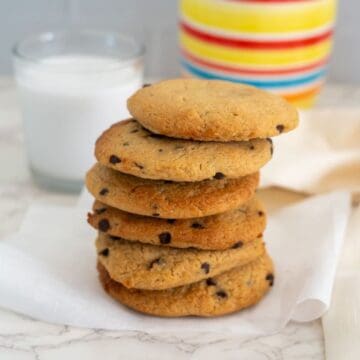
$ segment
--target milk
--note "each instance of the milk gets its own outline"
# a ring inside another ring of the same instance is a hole
[[[48,182],[55,181],[64,184],[68,183],[68,187],[79,187],[83,180],[85,173],[95,161],[94,154],[94,144],[99,135],[114,122],[127,118],[129,114],[126,108],[126,101],[129,96],[142,85],[142,69],[141,64],[122,62],[116,59],[108,57],[75,55],[52,56],[35,63],[17,64],[16,69],[16,75],[22,106],[26,146],[31,169],[37,177],[48,178]]]

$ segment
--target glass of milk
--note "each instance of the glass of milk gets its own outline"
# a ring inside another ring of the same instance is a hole
[[[98,136],[113,123],[130,117],[125,105],[127,98],[143,84],[143,60],[144,50],[142,46],[132,39],[117,33],[90,31],[65,31],[63,32],[51,32],[32,36],[18,43],[13,49],[15,74],[22,108],[26,148],[31,171],[36,182],[41,185],[51,189],[70,191],[77,191],[81,189],[86,171],[94,162],[94,145]]]

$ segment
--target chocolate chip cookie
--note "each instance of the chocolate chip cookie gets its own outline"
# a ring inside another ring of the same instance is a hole
[[[112,279],[104,267],[98,262],[99,278],[105,290],[109,295],[123,304],[137,311],[148,314],[165,317],[196,316],[208,317],[228,314],[256,304],[268,291],[274,283],[274,271],[272,262],[269,255],[265,254],[252,262],[240,267],[235,268],[229,271],[215,277],[209,277],[199,282],[192,284],[175,288],[163,290],[150,290],[129,289]]]
[[[257,138],[265,138],[274,136],[293,130],[298,124],[298,115],[296,109],[282,98],[276,95],[251,86],[216,80],[186,79],[173,79],[160,82],[139,90],[128,100],[128,108],[132,116],[136,119],[146,128],[153,132],[172,137],[205,141],[239,141]]]
[[[187,182],[174,182],[144,179],[116,171],[97,163],[88,172],[86,178],[86,185],[91,194],[98,200],[110,206],[132,213],[169,219],[191,218],[207,216],[231,210],[238,208],[253,196],[259,181],[259,174],[255,173],[236,179],[229,179],[225,177],[219,176],[214,179],[191,183]]]
[[[98,201],[94,202],[93,212],[88,214],[88,221],[94,228],[113,236],[121,237],[131,241],[138,241],[155,245],[162,245],[180,248],[185,248],[192,247],[207,250],[222,250],[233,247],[240,247],[257,237],[261,237],[266,225],[266,214],[263,204],[255,197],[237,209],[215,215],[200,218],[184,219],[163,219],[133,214],[108,206]]]
[[[270,160],[272,155],[272,143],[264,139],[257,139],[239,142],[204,142],[175,139],[152,133],[145,129],[136,120],[127,120],[115,124],[103,133],[96,142],[95,155],[98,161],[104,165],[129,174],[143,178],[177,181],[198,181],[220,177],[237,178],[256,172]]]
[[[115,238],[100,232],[96,242],[98,260],[106,269],[112,279],[123,284],[126,288],[132,288],[152,290],[161,290],[180,286],[199,281],[206,278],[211,277],[252,261],[263,254],[265,250],[262,238],[256,239],[235,249],[221,250],[177,249],[172,247],[158,246],[130,241],[119,238]],[[168,240],[168,235],[164,234],[164,241]]]

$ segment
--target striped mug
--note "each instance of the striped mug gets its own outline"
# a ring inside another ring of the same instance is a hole
[[[336,0],[180,0],[180,37],[182,75],[210,79],[220,79],[253,85],[279,94],[300,108],[304,108],[312,106],[324,82],[326,70],[332,45],[333,31],[336,9]]]

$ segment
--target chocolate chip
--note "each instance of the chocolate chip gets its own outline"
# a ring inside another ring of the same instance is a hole
[[[149,269],[153,268],[154,265],[160,265],[164,263],[164,260],[160,258],[156,258],[158,259],[155,259],[149,263]]]
[[[163,149],[159,148],[161,149],[158,149],[158,152],[163,152]]]
[[[103,232],[107,232],[109,230],[110,226],[110,224],[108,220],[106,219],[101,219],[98,224],[98,226],[99,230]]]
[[[167,219],[167,223],[172,224],[174,224],[176,221],[176,219]]]
[[[154,217],[158,217],[161,215],[158,213],[152,213],[152,216]]]
[[[144,167],[144,166],[139,164],[135,162],[134,161],[134,165],[140,169],[143,169]]]
[[[255,146],[251,144],[249,147],[250,150],[254,150],[255,148]]]
[[[131,133],[136,133],[140,130],[138,129],[134,129],[129,132]]]
[[[276,126],[276,128],[280,134],[281,133],[284,131],[284,125],[280,124]]]
[[[151,86],[151,84],[149,83],[144,83],[146,84],[143,84],[142,88],[143,86],[143,88]]]
[[[269,281],[269,285],[272,286],[273,286],[274,282],[274,275],[271,273],[269,273],[267,274],[265,279],[268,281]]]
[[[264,212],[262,211],[258,211],[258,216],[264,216]]]
[[[171,234],[168,232],[164,232],[160,234],[159,233],[159,237],[158,235],[161,244],[169,244],[171,241]]]
[[[98,215],[103,213],[108,209],[106,208],[99,208],[94,210],[97,215],[98,213]]]
[[[243,242],[241,241],[239,241],[235,243],[232,247],[232,249],[242,248],[241,247],[243,246]]]
[[[197,222],[195,222],[191,224],[191,227],[195,229],[204,229],[204,227],[201,223]]]
[[[211,278],[207,278],[209,279],[206,279],[206,284],[209,286],[216,286],[217,282],[216,284],[216,281]]]
[[[100,190],[99,194],[103,196],[107,195],[109,192],[110,191],[106,188],[104,188]]]
[[[99,255],[106,257],[109,255],[109,249],[107,248],[104,249],[99,252]]]
[[[222,290],[220,290],[216,292],[216,295],[219,297],[224,299],[228,297],[228,296],[226,292]]]
[[[202,263],[204,264],[201,264],[201,269],[206,273],[204,274],[208,274],[210,271],[210,264],[206,263]]]
[[[115,241],[120,240],[121,240],[121,237],[111,235],[110,238]]]
[[[123,146],[129,146],[129,142],[125,142],[124,141]]]
[[[219,180],[225,178],[225,175],[223,173],[219,172],[218,172],[212,177],[215,179]]]
[[[121,159],[115,155],[111,155],[109,158],[109,162],[112,164],[116,164],[121,162]]]

